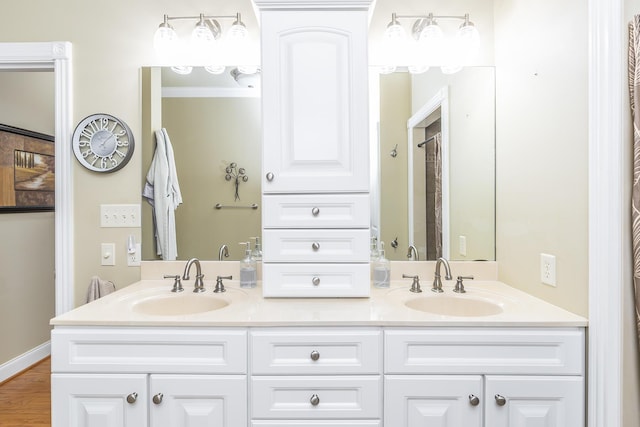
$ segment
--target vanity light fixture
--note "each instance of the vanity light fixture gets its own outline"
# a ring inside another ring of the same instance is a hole
[[[427,71],[429,67],[435,65],[440,66],[443,73],[450,74],[458,71],[476,55],[479,49],[479,34],[474,24],[469,19],[469,13],[462,16],[438,15],[431,13],[424,15],[400,15],[392,13],[391,21],[385,30],[383,42],[384,55],[387,59],[387,63],[381,67],[380,73],[394,72],[398,65],[406,65],[411,73],[421,73]],[[444,33],[437,20],[462,20],[455,37],[446,37]],[[399,19],[415,19],[411,32],[411,37],[407,37],[405,30],[400,23]]]
[[[197,16],[169,16],[165,14],[162,21],[154,35],[154,48],[162,62],[173,64],[182,64],[174,71],[185,74],[191,65],[203,65],[207,71],[213,74],[219,74],[225,71],[224,65],[229,65],[233,59],[238,66],[246,67],[249,71],[257,66],[246,66],[246,55],[249,50],[249,33],[239,13],[232,15],[206,15],[201,13]],[[170,22],[179,20],[192,20],[196,22],[186,47],[181,45],[180,38]],[[219,20],[229,19],[234,21],[224,35]]]

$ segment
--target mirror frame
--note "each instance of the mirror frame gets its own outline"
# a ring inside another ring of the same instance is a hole
[[[23,43],[0,43],[0,70],[25,71],[54,71],[55,115],[55,168],[56,172],[55,187],[55,296],[55,314],[59,315],[73,308],[74,286],[74,248],[72,163],[71,144],[65,142],[71,141],[72,117],[72,46],[70,42],[27,42]]]

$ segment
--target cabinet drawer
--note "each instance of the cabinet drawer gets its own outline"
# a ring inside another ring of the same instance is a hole
[[[251,423],[251,427],[381,427],[381,420],[302,420],[304,421],[296,420],[253,420]]]
[[[352,330],[340,328],[304,329],[281,328],[266,330],[253,330],[250,336],[252,352],[257,356],[251,359],[251,371],[252,375],[297,374],[379,374],[381,370],[381,354],[382,332],[377,329],[366,329]]]
[[[263,287],[263,297],[364,297],[369,296],[370,288],[370,272],[368,263],[356,264],[300,264],[264,263],[262,267]]]
[[[306,376],[295,377],[252,377],[252,397],[251,402],[253,418],[284,419],[327,419],[336,418],[341,419],[380,418],[382,405],[381,388],[381,376],[328,376],[324,377]]]
[[[385,373],[392,374],[426,373],[473,374],[536,374],[559,375],[584,375],[584,330],[580,328],[471,328],[464,329],[450,328],[408,330],[394,329],[386,330],[384,338],[385,342],[384,355]]]
[[[201,330],[122,327],[124,328],[65,328],[57,327],[52,332],[52,372],[72,372],[167,373],[212,373],[245,374],[247,370],[247,331],[242,329],[235,330],[229,329]]]
[[[271,228],[368,228],[370,223],[370,213],[369,198],[368,194],[334,195],[319,195],[264,195],[263,200],[263,215],[264,227]]]
[[[263,230],[263,262],[368,262],[370,257],[369,248],[369,230]]]

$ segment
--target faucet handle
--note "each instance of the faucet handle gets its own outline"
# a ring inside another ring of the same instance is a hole
[[[456,284],[453,290],[454,292],[459,293],[464,293],[466,292],[464,288],[463,281],[464,279],[471,280],[475,278],[472,276],[457,276],[457,279]]]
[[[409,278],[413,279],[412,286],[411,284],[410,292],[418,293],[422,292],[419,281],[419,276],[417,275],[409,275],[403,274],[402,277],[405,278]]]
[[[171,292],[181,292],[184,290],[182,286],[181,280],[181,276],[179,275],[166,275],[162,276],[166,279],[167,278],[173,278],[174,280],[173,288],[172,288]]]
[[[219,293],[224,292],[227,290],[225,288],[222,280],[225,279],[231,280],[233,276],[229,275],[231,276],[217,276],[216,280],[216,284],[214,289],[213,292],[215,293]]]

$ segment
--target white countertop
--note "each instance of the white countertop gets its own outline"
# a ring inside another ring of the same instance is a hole
[[[410,280],[392,281],[390,289],[371,289],[371,298],[263,298],[260,286],[253,289],[241,289],[235,280],[225,281],[227,292],[220,294],[213,294],[214,280],[205,280],[206,293],[192,294],[193,281],[184,281],[184,292],[177,294],[170,291],[173,283],[171,279],[160,280],[155,279],[139,281],[118,291],[52,319],[51,324],[55,326],[193,326],[197,327],[256,326],[430,326],[557,327],[587,327],[587,319],[550,304],[498,281],[470,281],[465,283],[467,293],[459,295],[452,292],[454,281],[445,281],[443,287],[445,292],[441,294],[432,293],[430,281],[422,281],[423,292],[419,295],[409,292]],[[496,314],[476,317],[439,315],[408,308],[404,303],[411,298],[473,298],[486,300],[498,305],[503,312]],[[135,306],[141,302],[155,297],[168,298],[216,298],[224,300],[228,305],[217,310],[185,315],[153,315],[136,312]]]

